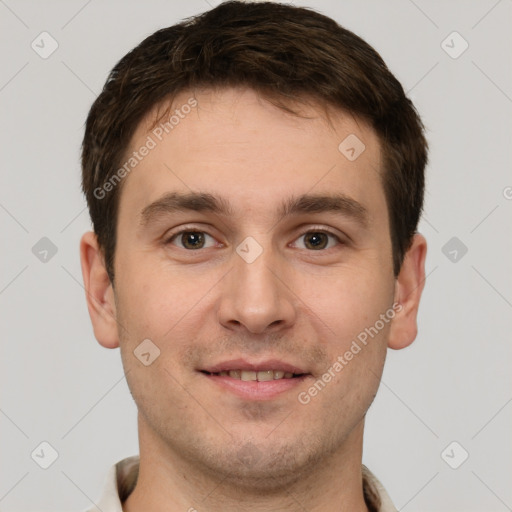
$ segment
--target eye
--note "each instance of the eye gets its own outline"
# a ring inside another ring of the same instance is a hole
[[[196,250],[206,248],[205,243],[205,237],[208,237],[214,240],[211,236],[204,232],[196,230],[192,230],[182,230],[174,234],[166,240],[165,244],[170,244],[175,240],[179,241],[182,245],[177,246],[188,250]]]
[[[325,230],[311,230],[299,236],[299,239],[303,238],[305,239],[304,248],[313,250],[317,251],[331,248],[333,247],[327,247],[329,244],[329,237],[334,240],[340,244],[341,242],[340,238],[335,234]]]
[[[177,246],[186,250],[197,250],[215,246],[215,239],[210,235],[203,231],[192,229],[184,229],[171,235],[165,242],[165,244],[172,244]],[[343,243],[338,236],[326,230],[320,229],[315,229],[304,233],[296,240],[304,239],[303,247],[298,246],[300,248],[318,251],[329,249],[338,244]],[[210,238],[213,242],[210,246],[206,245],[206,238]],[[335,242],[329,245],[329,238]],[[174,243],[176,240],[179,244]]]

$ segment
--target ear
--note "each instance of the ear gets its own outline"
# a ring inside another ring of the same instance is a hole
[[[395,308],[396,314],[392,321],[389,335],[388,346],[393,349],[401,349],[410,345],[415,339],[417,335],[417,315],[421,296],[425,282],[425,261],[427,249],[427,244],[425,238],[420,234],[415,234],[411,246],[405,255],[399,275],[396,279],[395,288],[395,304],[400,305]]]
[[[80,243],[80,251],[81,265],[88,309],[93,326],[94,334],[99,343],[106,348],[115,348],[119,346],[119,341],[113,288],[107,273],[102,252],[98,244],[96,234],[92,232],[87,232],[82,237]]]

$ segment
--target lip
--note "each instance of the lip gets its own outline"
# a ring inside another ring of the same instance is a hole
[[[301,368],[293,364],[287,363],[277,359],[269,359],[258,362],[250,362],[242,358],[239,358],[207,366],[197,370],[200,374],[211,382],[215,386],[219,386],[223,391],[228,391],[245,400],[270,400],[277,397],[282,394],[298,387],[307,379],[313,376]],[[232,370],[238,370],[257,371],[274,370],[299,374],[297,377],[266,381],[244,381],[227,376],[213,375],[211,374]]]
[[[302,384],[305,379],[311,377],[310,373],[301,376],[292,378],[285,378],[277,380],[267,381],[244,381],[225,376],[213,375],[199,372],[206,378],[209,379],[212,384],[220,387],[221,389],[229,391],[246,400],[270,400],[285,392],[296,388]]]
[[[201,369],[199,370],[211,373],[218,373],[222,371],[238,370],[257,371],[274,370],[294,373],[295,374],[304,374],[309,373],[299,367],[282,361],[277,359],[270,359],[258,362],[250,362],[242,358],[222,362]]]

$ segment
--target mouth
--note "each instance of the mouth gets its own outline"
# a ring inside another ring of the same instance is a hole
[[[305,373],[300,373],[286,372],[282,370],[263,370],[257,371],[236,369],[238,370],[234,370],[215,372],[209,372],[201,369],[201,372],[211,376],[227,377],[238,380],[248,382],[252,381],[263,382],[285,379],[299,378],[308,375]]]
[[[306,379],[313,376],[302,368],[276,360],[269,360],[258,363],[253,363],[240,359],[228,361],[197,370],[216,386],[220,386],[224,390],[229,391],[246,400],[268,400],[274,398],[283,393],[294,388]]]

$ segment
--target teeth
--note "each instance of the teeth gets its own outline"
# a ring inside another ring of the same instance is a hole
[[[268,381],[273,380],[274,376],[274,372],[272,370],[269,370],[265,371],[258,371],[257,374],[257,380],[260,381]]]
[[[223,376],[228,376],[231,378],[244,381],[261,381],[259,382],[284,379],[282,378],[288,379],[293,377],[293,372],[286,372],[279,370],[266,370],[262,371],[240,370],[231,370],[229,371],[221,371],[216,375]]]
[[[257,379],[257,373],[254,371],[248,371],[242,370],[241,373],[241,380],[244,381],[256,381]]]

